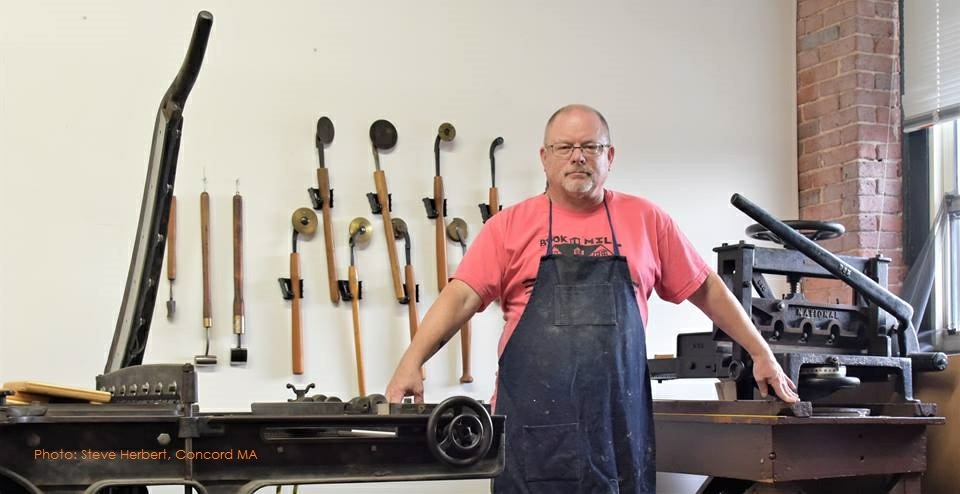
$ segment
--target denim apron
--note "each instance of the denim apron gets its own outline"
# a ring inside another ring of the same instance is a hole
[[[614,256],[569,256],[553,254],[552,207],[550,203],[547,249],[540,262],[531,297],[499,360],[496,412],[506,416],[506,462],[504,472],[493,481],[493,493],[655,493],[654,432],[643,325],[626,259],[620,254],[608,206],[603,200],[613,243]]]

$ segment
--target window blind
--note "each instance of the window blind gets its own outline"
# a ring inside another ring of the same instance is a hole
[[[960,118],[960,0],[903,0],[903,67],[904,83],[902,99],[904,114],[904,131],[908,132],[938,123]]]

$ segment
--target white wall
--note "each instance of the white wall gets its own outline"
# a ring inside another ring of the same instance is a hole
[[[349,303],[333,307],[327,297],[322,235],[301,243],[307,371],[301,378],[289,373],[289,303],[281,300],[275,279],[287,275],[292,210],[309,204],[305,189],[315,184],[314,124],[324,114],[336,124],[336,138],[326,154],[335,193],[334,222],[340,278],[347,277],[346,225],[356,216],[369,217],[376,227],[374,241],[357,255],[365,292],[361,308],[368,392],[382,392],[407,339],[406,309],[393,301],[380,217],[371,215],[364,194],[374,189],[367,128],[374,119],[388,118],[398,127],[399,145],[382,158],[397,215],[411,225],[422,313],[436,296],[431,222],[424,215],[420,198],[431,194],[433,140],[440,122],[453,122],[458,136],[441,157],[451,216],[464,217],[474,236],[481,225],[477,204],[484,201],[489,184],[488,145],[498,134],[506,140],[497,157],[501,200],[508,205],[542,190],[543,178],[537,155],[545,119],[558,106],[572,102],[591,103],[607,115],[618,152],[610,187],[653,198],[674,215],[703,256],[712,261],[714,245],[739,240],[748,219],[727,203],[732,192],[741,192],[779,216],[796,216],[794,1],[782,0],[636,2],[630,1],[342,2],[243,2],[4,1],[0,26],[0,229],[0,379],[48,381],[90,387],[106,361],[130,259],[156,107],[182,60],[198,9],[209,9],[216,17],[204,65],[186,108],[176,190],[180,204],[176,319],[164,319],[165,280],[161,286],[146,362],[188,362],[202,349],[198,194],[204,169],[212,202],[213,345],[222,365],[199,376],[203,410],[244,410],[254,401],[287,399],[284,383],[317,383],[319,392],[348,398],[356,395]],[[494,306],[474,321],[474,384],[460,387],[458,339],[428,364],[427,399],[432,402],[457,393],[487,399],[493,391],[496,343],[502,321]],[[250,361],[245,369],[229,368],[232,275],[230,210],[235,178],[245,199],[245,295]],[[690,305],[677,306],[653,301],[649,326],[649,353],[672,353],[677,332],[709,330],[709,322]],[[711,382],[653,385],[657,397],[710,398]],[[410,492],[486,492],[487,481],[409,485]],[[663,492],[693,491],[691,484],[664,477]],[[401,487],[373,485],[334,489],[384,493]],[[451,271],[460,258],[459,247],[449,244]]]

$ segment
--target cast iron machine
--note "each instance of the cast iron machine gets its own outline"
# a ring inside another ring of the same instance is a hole
[[[109,403],[6,403],[12,391],[0,389],[0,493],[75,493],[144,494],[151,485],[176,485],[208,494],[252,493],[265,487],[300,484],[490,478],[502,471],[505,451],[503,416],[491,416],[487,407],[468,397],[452,397],[439,404],[389,404],[382,395],[360,396],[346,402],[325,395],[307,396],[308,386],[286,402],[252,402],[249,411],[218,413],[200,411],[197,371],[192,364],[143,364],[162,266],[186,99],[199,73],[213,21],[211,13],[199,13],[185,61],[161,103],[156,121],[136,240],[121,309],[104,372],[96,378],[96,388],[109,394]]]
[[[747,228],[746,233],[753,238],[780,243],[787,248],[766,248],[743,242],[717,247],[717,272],[751,318],[789,377],[798,385],[801,398],[806,401],[845,403],[877,402],[913,403],[912,372],[939,371],[947,366],[944,353],[920,353],[910,305],[886,290],[889,259],[879,255],[871,257],[837,256],[817,245],[815,241],[840,236],[844,231],[841,224],[810,221],[782,222],[736,193],[730,202],[759,223]],[[736,383],[736,400],[757,399],[749,354],[715,326],[712,332],[678,335],[677,359],[651,359],[649,363],[652,379],[693,378],[712,378],[731,379]],[[850,301],[819,302],[807,299],[799,289],[804,278],[839,279],[853,289]],[[766,276],[784,276],[789,287],[788,293],[777,297]],[[878,389],[878,382],[893,385],[893,395]],[[862,393],[869,389],[869,398]]]

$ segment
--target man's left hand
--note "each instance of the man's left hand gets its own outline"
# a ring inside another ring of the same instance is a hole
[[[768,394],[768,388],[772,388],[773,392],[783,401],[789,403],[794,403],[799,401],[796,385],[792,381],[784,372],[779,364],[772,355],[767,355],[758,359],[754,359],[753,366],[753,370],[754,378],[758,386],[761,396],[766,398]]]

